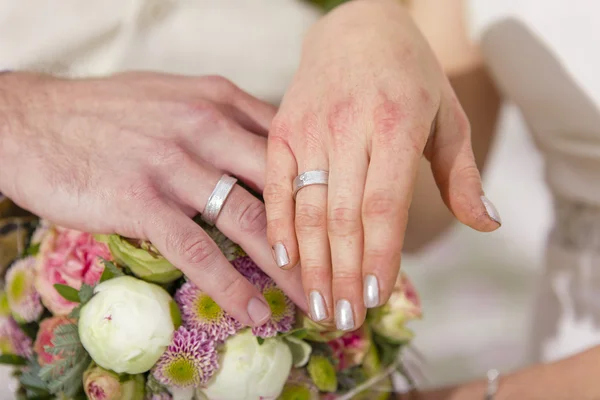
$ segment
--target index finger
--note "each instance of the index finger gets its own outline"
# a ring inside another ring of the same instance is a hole
[[[267,322],[271,314],[270,308],[258,289],[248,281],[231,265],[211,238],[194,222],[181,211],[165,204],[153,209],[151,214],[158,217],[144,228],[146,235],[162,254],[178,268],[198,287],[207,294],[218,304],[234,318],[244,325],[258,326]]]

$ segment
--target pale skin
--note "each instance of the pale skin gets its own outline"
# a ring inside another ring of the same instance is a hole
[[[554,363],[537,365],[517,372],[500,377],[498,390],[494,400],[510,400],[514,399],[533,400],[573,400],[594,400],[600,398],[600,388],[597,377],[600,354],[600,346]],[[397,400],[478,400],[483,399],[487,388],[487,381],[478,381],[459,386],[409,395],[398,395]]]
[[[219,77],[196,78],[144,73],[128,73],[100,79],[64,80],[36,74],[14,73],[0,75],[0,190],[23,207],[60,225],[98,233],[111,233],[151,240],[163,254],[237,319],[249,325],[263,324],[270,312],[261,294],[234,270],[203,231],[190,218],[203,210],[208,196],[222,173],[234,175],[265,195],[266,208],[243,188],[236,186],[217,222],[217,227],[242,246],[303,310],[311,311],[306,299],[312,291],[320,294],[326,307],[324,323],[336,323],[342,329],[354,329],[363,323],[367,307],[385,303],[389,297],[398,270],[413,193],[419,196],[420,171],[423,155],[429,160],[442,200],[458,220],[480,231],[492,231],[500,227],[482,204],[483,189],[471,145],[469,122],[440,64],[406,9],[397,0],[355,0],[328,14],[308,32],[303,48],[302,63],[278,111]],[[330,169],[330,185],[302,189],[295,203],[290,194],[293,176],[310,169]],[[352,324],[338,324],[334,317],[334,305],[341,300],[347,300]],[[366,275],[376,278],[376,301],[368,303],[362,294]],[[284,243],[290,259],[286,265],[276,265],[271,248],[278,243]]]
[[[477,46],[469,40],[465,28],[463,4],[461,0],[419,0],[412,2],[411,14],[433,48],[449,78],[471,123],[473,149],[479,168],[483,167],[492,140],[501,99],[490,77],[486,72]],[[543,400],[549,399],[564,400],[576,399],[591,400],[600,398],[600,386],[597,381],[597,366],[600,359],[600,345],[573,356],[553,363],[535,365],[517,372],[501,375],[496,400],[512,399]],[[434,194],[436,190],[433,180],[427,169],[422,168],[417,180],[404,248],[418,249],[444,230],[452,221],[452,217]],[[486,392],[487,382],[482,380],[446,388],[407,395],[398,396],[398,400],[481,400]]]
[[[458,220],[477,230],[487,232],[497,229],[500,224],[487,213],[481,198],[484,193],[471,145],[469,122],[444,71],[406,9],[396,0],[356,0],[337,8],[314,27],[306,38],[301,65],[270,129],[266,185],[264,195],[267,211],[269,243],[277,248],[283,246],[288,256],[283,268],[293,268],[301,264],[303,282],[313,319],[326,323],[335,323],[338,329],[352,330],[363,323],[367,308],[384,304],[389,297],[398,272],[410,207],[423,155],[428,160],[443,201]],[[329,186],[312,185],[301,190],[294,201],[290,184],[295,176],[310,170],[329,170]],[[365,286],[374,280],[376,297],[367,299]]]

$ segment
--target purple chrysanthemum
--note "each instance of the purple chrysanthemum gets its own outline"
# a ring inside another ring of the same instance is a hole
[[[147,398],[149,398],[149,400],[172,400],[172,396],[169,394],[164,392],[162,393],[157,394],[153,394]]]
[[[228,337],[235,334],[238,330],[242,328],[241,324],[227,313],[209,296],[192,283],[188,281],[176,292],[175,299],[180,308],[184,325],[188,328],[206,332],[210,338],[219,341],[223,341]]]
[[[9,306],[14,318],[20,322],[25,323],[33,322],[40,318],[43,311],[43,307],[41,303],[40,295],[36,290],[34,285],[35,275],[35,267],[36,259],[33,257],[28,257],[17,261],[11,266],[6,275],[6,292]]]
[[[295,320],[295,307],[293,303],[275,283],[272,279],[265,275],[260,276],[256,274],[249,280],[262,292],[265,299],[269,305],[271,310],[271,317],[269,321],[261,326],[252,328],[253,335],[264,338],[273,337],[279,332],[283,333],[291,330]]]
[[[251,282],[259,281],[267,276],[254,262],[250,257],[245,256],[236,259],[231,262],[238,272],[239,272]]]
[[[153,375],[158,382],[166,386],[181,389],[205,385],[218,369],[218,354],[216,348],[216,342],[210,338],[206,332],[180,327],[174,334],[173,340],[156,364],[153,370]]]
[[[29,358],[33,355],[32,345],[32,341],[20,328],[14,319],[10,317],[0,317],[0,354],[14,354],[25,358]]]

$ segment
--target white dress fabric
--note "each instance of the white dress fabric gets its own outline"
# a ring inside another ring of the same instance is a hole
[[[531,343],[535,359],[545,361],[560,359],[600,343],[600,30],[598,26],[599,2],[592,0],[567,2],[562,0],[534,0],[494,1],[470,0],[475,34],[480,41],[487,65],[503,93],[518,106],[544,159],[546,180],[554,199],[555,223],[548,239],[545,270],[541,281],[533,320]]]

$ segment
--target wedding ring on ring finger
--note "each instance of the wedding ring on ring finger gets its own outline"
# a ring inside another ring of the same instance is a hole
[[[237,181],[237,179],[228,175],[223,174],[216,185],[208,199],[205,207],[201,215],[202,219],[211,226],[214,226],[219,215],[227,198],[231,192]]]
[[[295,201],[297,194],[302,188],[313,185],[328,185],[329,172],[325,170],[310,170],[312,171],[307,171],[299,175],[294,179],[293,184],[293,197]]]

